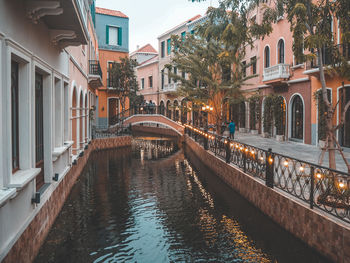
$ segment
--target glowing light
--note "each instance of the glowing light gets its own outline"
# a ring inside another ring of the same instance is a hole
[[[248,152],[248,150],[249,149],[245,148],[245,152]]]
[[[239,148],[239,145],[237,144],[234,146],[237,148]]]
[[[284,161],[284,166],[288,167],[287,166],[289,165],[288,161]]]
[[[235,145],[232,143],[229,145],[232,147]]]
[[[209,109],[211,107],[208,105],[207,104],[206,109]]]
[[[202,110],[205,111],[206,107],[204,106],[203,105]]]
[[[304,167],[302,166],[298,169],[302,172],[304,171]]]
[[[251,154],[253,154],[254,156],[255,152],[254,149],[253,151],[252,149]]]
[[[339,185],[340,188],[344,188],[345,186],[346,185],[342,182],[340,182]]]
[[[320,179],[322,178],[322,175],[319,173],[317,173],[316,176],[319,180]]]
[[[240,147],[240,150],[243,150],[243,147]]]
[[[273,160],[270,156],[269,161],[269,163],[272,164],[273,162]]]
[[[259,157],[261,158],[259,159],[263,161],[265,159],[263,157]]]
[[[210,111],[213,111],[213,107],[210,107]]]
[[[227,140],[225,140],[224,143],[227,144]]]

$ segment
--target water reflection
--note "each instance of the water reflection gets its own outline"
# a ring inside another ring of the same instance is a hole
[[[66,202],[35,262],[327,262],[319,256],[278,227],[243,199],[222,183],[204,167],[195,162],[197,169],[187,160],[176,142],[151,138],[135,139],[132,148],[124,148],[119,150],[99,152],[94,154]]]

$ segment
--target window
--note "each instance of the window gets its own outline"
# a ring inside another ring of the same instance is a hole
[[[266,46],[264,51],[265,65],[264,64],[265,68],[269,68],[270,66],[270,48],[267,46]]]
[[[186,79],[184,78],[186,78],[186,74],[185,71],[182,71],[182,78]]]
[[[229,82],[231,79],[231,65],[227,64],[223,64],[221,65],[222,71],[222,81],[225,82]]]
[[[257,72],[256,67],[256,56],[255,56],[251,58],[252,72],[252,74],[256,74],[256,70]]]
[[[112,87],[116,88],[117,86],[117,79],[112,77],[114,76],[111,73],[111,71],[113,68],[118,62],[114,62],[116,61],[112,62],[108,62],[107,71],[107,87]]]
[[[174,67],[174,74],[177,75],[177,67]],[[178,82],[176,81],[178,80],[174,79],[174,83]]]
[[[278,43],[278,62],[279,64],[283,64],[284,62],[284,42],[281,38]]]
[[[153,76],[149,76],[148,80],[149,78],[149,88],[152,88],[153,86]]]
[[[18,72],[19,64],[13,61],[11,63],[11,120],[12,126],[11,124],[12,134],[12,168],[13,172],[18,170],[19,168],[19,128],[18,130],[19,124],[19,118],[18,114],[19,108],[18,98],[19,98],[18,80],[19,74]]]
[[[35,75],[35,157],[36,167],[41,169],[40,174],[36,178],[36,189],[39,189],[44,183],[44,146],[43,123],[43,76],[37,73]]]
[[[186,36],[186,32],[182,32],[181,35],[181,40],[184,41]]]
[[[168,69],[168,84],[171,84],[171,76],[170,78],[171,71],[172,70]]]
[[[191,32],[191,35],[194,35],[195,31],[196,30],[191,30],[190,34]]]
[[[145,89],[144,88],[144,78],[141,78],[141,90]]]
[[[167,53],[168,55],[171,54],[171,39],[168,39],[167,42]]]
[[[107,25],[106,32],[106,44],[111,45],[117,46],[118,45],[120,46],[122,43],[122,28],[118,27],[110,26]]]
[[[163,40],[161,43],[161,58],[164,58],[165,54],[165,43]]]
[[[161,88],[163,91],[164,87],[164,70],[165,69],[161,70]]]
[[[243,77],[246,77],[246,61],[243,61],[242,63],[242,67]]]

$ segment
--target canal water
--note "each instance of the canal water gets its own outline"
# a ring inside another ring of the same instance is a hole
[[[223,183],[204,166],[194,159],[190,162],[184,150],[175,141],[157,138],[135,138],[131,147],[108,151],[94,152],[55,222],[37,257],[35,262],[143,262],[147,263],[166,262],[288,262],[295,263],[328,262],[327,260],[275,224],[258,210]]]

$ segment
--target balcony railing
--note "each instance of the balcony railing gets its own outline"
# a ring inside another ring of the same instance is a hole
[[[94,75],[99,75],[101,78],[102,80],[102,72],[99,61],[97,60],[89,60],[90,67],[89,68],[89,74]]]
[[[166,84],[164,87],[164,91],[176,91],[177,87],[178,84],[176,83],[172,83],[170,84]]]
[[[266,68],[265,67],[263,74],[263,81],[269,81],[277,79],[286,79],[290,77],[290,65],[286,64],[279,64]]]
[[[332,65],[333,62],[334,64],[334,54],[332,54],[332,50],[329,48],[323,48],[322,51],[322,61],[324,66]],[[340,44],[335,47],[338,49],[340,55],[342,56],[349,61],[350,61],[350,44]],[[309,62],[307,64],[307,69],[311,69],[318,68],[318,57],[316,54],[316,57]]]

